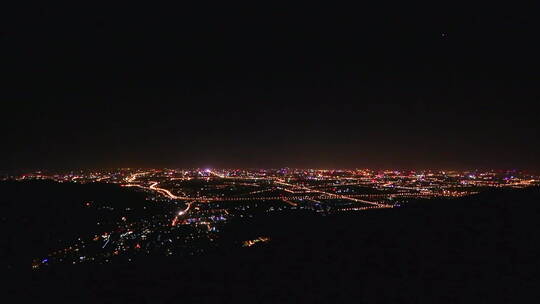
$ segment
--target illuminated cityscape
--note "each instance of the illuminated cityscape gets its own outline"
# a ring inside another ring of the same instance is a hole
[[[1,303],[374,303],[540,303],[540,225],[540,38],[540,20],[536,3],[431,1],[419,4],[410,1],[342,3],[251,1],[247,3],[197,1],[106,3],[72,1],[61,3],[12,1],[2,19],[2,103],[0,165],[0,272],[6,279],[2,281]]]
[[[43,257],[36,257],[32,264],[33,269],[61,264],[96,263],[107,263],[117,259],[126,259],[130,261],[143,254],[182,255],[194,255],[210,250],[220,238],[220,233],[232,220],[253,217],[262,214],[268,216],[286,212],[309,212],[323,216],[332,214],[366,212],[376,209],[399,208],[414,200],[423,200],[426,205],[430,199],[441,198],[452,199],[476,194],[491,188],[522,188],[540,185],[540,177],[515,171],[420,171],[329,170],[283,168],[279,169],[226,170],[218,169],[122,169],[107,171],[76,171],[64,173],[36,172],[10,177],[18,181],[49,180],[61,183],[101,183],[112,184],[122,187],[127,191],[145,192],[148,204],[157,204],[163,208],[160,213],[153,212],[135,219],[131,218],[129,206],[113,220],[100,220],[97,224],[98,229],[93,235],[82,235],[75,240],[65,240],[66,247],[58,249]],[[251,247],[271,240],[272,236],[260,236],[250,240],[239,240],[238,246]],[[112,203],[86,201],[79,203],[86,207],[113,210],[117,207]]]

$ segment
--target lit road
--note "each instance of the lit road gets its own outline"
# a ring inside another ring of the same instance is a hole
[[[162,188],[157,187],[157,185],[160,183],[156,182],[154,182],[150,185],[149,189],[156,191],[170,198],[171,199],[190,199],[189,197],[185,197],[177,196],[171,193],[169,190]]]
[[[183,210],[180,211],[176,214],[171,223],[171,226],[175,226],[177,223],[180,216],[186,215],[189,211],[193,203],[197,202],[195,201],[191,201],[187,203],[187,207]]]
[[[142,172],[138,173],[135,173],[130,176],[126,178],[126,182],[131,183],[132,183],[140,176],[142,176],[149,173],[147,172]]]
[[[387,207],[391,207],[392,206],[382,204],[375,202],[359,199],[351,197],[344,195],[340,195],[320,190],[313,189],[303,186],[294,185],[289,183],[287,183],[283,180],[277,179],[276,178],[275,183],[282,185],[304,190],[309,192],[313,192],[320,193],[328,197],[328,198],[341,199],[350,200],[363,203],[377,206],[383,208]]]
[[[147,187],[137,184],[125,184],[120,186],[125,187],[137,187],[142,189],[154,191],[159,193],[167,197],[168,198],[176,200],[193,200],[194,198],[187,197],[183,196],[177,196],[171,193],[169,190],[162,188],[156,186],[160,183],[156,182],[154,182],[149,186],[151,187]]]

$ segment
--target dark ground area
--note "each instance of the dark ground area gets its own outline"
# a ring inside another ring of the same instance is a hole
[[[538,241],[540,206],[540,188],[519,190],[492,190],[475,196],[451,200],[433,200],[420,202],[396,209],[364,212],[351,215],[320,216],[300,214],[267,217],[229,224],[223,241],[239,236],[269,236],[273,239],[264,245],[247,248],[226,245],[219,251],[192,258],[151,257],[127,264],[89,265],[54,267],[44,271],[30,271],[30,260],[27,268],[19,269],[14,261],[6,273],[12,276],[4,294],[20,302],[38,302],[45,301],[79,303],[107,303],[202,302],[229,302],[243,300],[253,303],[311,302],[426,303],[454,302],[463,303],[532,303],[537,301],[540,272]],[[2,231],[27,247],[10,248],[9,238],[3,239],[11,250],[3,259],[10,261],[32,249],[32,243],[24,241],[28,233],[51,230],[50,222],[39,226],[32,220],[23,220],[31,210],[36,218],[44,204],[8,206],[6,211],[4,198],[2,224],[9,224]],[[69,212],[62,212],[56,219],[70,216]]]
[[[163,204],[148,202],[144,193],[110,184],[88,184],[58,183],[50,181],[28,181],[24,182],[0,182],[0,223],[2,228],[0,232],[4,245],[0,253],[2,258],[0,265],[3,272],[28,267],[28,261],[70,244],[79,237],[85,238],[110,230],[125,216],[127,220],[132,221],[153,215],[168,212],[171,207]]]

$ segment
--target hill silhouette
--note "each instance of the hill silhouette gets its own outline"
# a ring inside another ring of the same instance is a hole
[[[188,258],[147,256],[132,263],[54,267],[45,271],[27,272],[32,281],[26,285],[16,284],[8,289],[8,296],[35,301],[50,299],[60,302],[132,302],[136,303],[216,301],[220,302],[243,300],[261,303],[292,302],[415,302],[530,302],[538,297],[536,291],[539,281],[538,219],[540,214],[540,188],[516,190],[493,190],[473,196],[449,200],[429,200],[412,203],[402,208],[369,211],[355,214],[326,216],[298,213],[263,217],[231,223],[222,236],[223,245],[219,250]],[[236,240],[256,236],[270,236],[270,242],[248,248],[239,247]]]

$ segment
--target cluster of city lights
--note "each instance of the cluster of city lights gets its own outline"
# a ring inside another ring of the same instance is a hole
[[[122,257],[130,261],[138,255],[160,253],[167,255],[200,253],[213,246],[220,237],[220,233],[231,220],[253,217],[258,214],[269,215],[281,212],[297,212],[301,211],[328,214],[400,207],[409,200],[460,197],[478,193],[486,189],[503,187],[520,188],[540,185],[540,177],[516,171],[402,171],[394,170],[378,171],[365,169],[345,170],[291,169],[220,169],[153,169],[149,170],[126,168],[117,170],[58,172],[34,172],[10,178],[18,181],[37,180],[51,180],[62,183],[106,183],[119,185],[129,191],[144,191],[149,203],[172,207],[175,213],[150,214],[142,219],[130,220],[123,213],[115,223],[98,220],[98,227],[109,230],[71,240],[65,248],[53,250],[46,257],[35,259],[32,265],[35,269],[54,264],[105,263]],[[239,246],[248,247],[269,241],[268,236],[239,242]],[[98,207],[116,213],[114,204]],[[92,207],[92,202],[84,202],[85,206]]]

